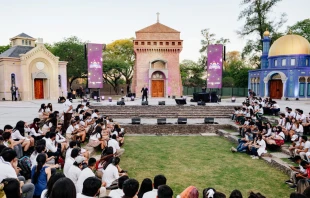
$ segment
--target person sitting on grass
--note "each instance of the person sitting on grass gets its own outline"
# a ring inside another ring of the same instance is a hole
[[[162,185],[158,187],[158,191],[157,198],[173,198],[173,190],[167,185]]]
[[[309,187],[309,183],[307,179],[302,179],[298,181],[297,186],[296,192],[302,194],[307,187]]]
[[[303,161],[300,156],[295,156],[293,159],[293,160],[297,165],[298,163],[298,167],[290,166],[291,171],[290,178],[289,180],[285,181],[285,183],[290,185],[294,185],[294,187],[296,187],[298,179],[297,174],[301,174],[303,175],[307,174],[306,170],[305,170],[302,165],[301,167],[301,162]]]
[[[123,188],[124,196],[122,197],[127,198],[133,198],[137,195],[139,188],[139,182],[137,180],[133,179],[127,179],[123,184]],[[157,194],[156,195],[157,197]]]
[[[215,192],[213,198],[226,198],[226,195],[223,193],[219,192]]]
[[[81,156],[77,156],[74,160],[74,161],[73,165],[69,167],[69,169],[67,173],[67,177],[73,182],[77,189],[77,182],[80,175],[82,171],[83,165],[84,160],[85,162],[85,158]]]
[[[143,198],[156,198],[156,197],[158,193],[158,187],[161,185],[165,185],[167,181],[166,177],[163,175],[156,175],[154,178],[154,189],[151,191],[144,193]]]
[[[104,169],[102,179],[103,182],[106,183],[106,187],[110,187],[112,183],[116,180],[121,176],[127,175],[127,172],[119,173],[119,167],[120,159],[119,157],[115,157],[112,159],[112,163],[111,163],[106,167]]]
[[[259,159],[259,158],[263,153],[267,153],[266,148],[266,143],[263,139],[261,134],[259,134],[257,138],[257,140],[255,137],[254,142],[250,147],[249,146],[251,153],[252,157],[253,155],[252,159]]]
[[[102,129],[100,125],[96,126],[96,127],[94,132],[90,134],[89,143],[88,142],[87,146],[92,147],[96,147],[100,145],[100,146],[102,150],[106,147],[107,143],[106,142],[103,138],[102,133]]]
[[[301,138],[302,146],[303,144],[302,148],[298,149],[295,149],[295,151],[296,155],[300,155],[300,156],[302,160],[306,160],[308,158],[307,154],[310,150],[310,142],[307,137],[308,136],[302,136]]]
[[[117,139],[117,138],[115,134],[113,134],[111,139],[108,142],[108,147],[113,147],[113,154],[118,157],[122,155],[123,154],[125,150],[122,148],[120,148],[119,143],[116,139]]]
[[[293,135],[291,139],[292,143],[289,147],[290,157],[291,158],[287,158],[291,160],[294,158],[294,157],[296,153],[295,152],[296,149],[301,149],[304,147],[302,146],[303,144],[301,139],[302,138],[297,135]]]
[[[81,139],[82,144],[83,143],[85,142],[86,134],[87,133],[86,129],[84,125],[86,124],[84,123],[82,124],[78,116],[76,116],[75,119],[76,124],[75,125],[75,129],[77,129],[77,133],[76,136],[80,138],[78,139]]]
[[[237,190],[233,190],[231,193],[229,198],[243,198],[242,194],[239,190],[235,189]]]
[[[285,136],[283,132],[282,131],[282,127],[278,126],[277,128],[276,126],[276,133],[270,137],[266,138],[266,140],[267,144],[272,145],[282,146],[284,144]]]
[[[123,187],[123,183],[128,179],[130,178],[126,175],[119,177],[118,180],[118,189],[112,190],[110,191],[109,196],[112,198],[122,198],[124,196]],[[142,188],[142,184],[141,186],[140,190]]]
[[[302,174],[304,173],[300,173],[296,174],[296,176],[297,180],[302,179],[308,179],[309,181],[310,177],[310,164],[306,161],[302,161],[300,164],[303,168],[304,169],[306,170],[306,173]],[[297,187],[296,184],[291,185],[293,186],[291,186],[289,187],[293,188]]]
[[[101,182],[98,178],[94,177],[88,177],[83,183],[83,188],[82,193],[78,193],[76,198],[98,197],[96,196],[100,195]]]
[[[199,192],[195,186],[190,186],[186,188],[181,194],[176,197],[178,198],[199,198]],[[162,186],[158,187],[161,188],[161,187]]]

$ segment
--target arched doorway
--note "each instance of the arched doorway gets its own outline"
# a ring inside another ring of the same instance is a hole
[[[48,76],[45,72],[42,71],[38,72],[32,73],[33,85],[33,98],[36,99],[48,99],[49,97],[49,80]]]
[[[157,71],[152,74],[151,91],[151,96],[154,97],[164,97],[165,95],[165,77],[164,73],[160,72],[161,71]]]
[[[269,96],[273,99],[281,99],[283,94],[283,83],[281,77],[281,75],[277,73],[273,75],[272,74],[269,84]]]

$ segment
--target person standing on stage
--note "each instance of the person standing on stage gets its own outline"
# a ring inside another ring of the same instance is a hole
[[[66,133],[67,128],[69,127],[71,118],[72,118],[73,108],[72,104],[69,99],[68,97],[64,103],[63,102],[64,110],[64,124],[62,129],[64,133],[65,131]]]
[[[13,100],[17,101],[16,93],[17,89],[17,88],[14,83],[11,87],[12,101],[15,101]]]
[[[145,84],[141,91],[142,93],[142,100],[143,102],[145,97],[147,102],[148,94],[148,89]]]

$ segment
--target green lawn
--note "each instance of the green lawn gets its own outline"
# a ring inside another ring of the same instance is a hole
[[[167,178],[167,183],[174,191],[175,196],[188,186],[193,185],[198,188],[201,195],[203,189],[207,187],[213,187],[219,191],[224,193],[229,197],[230,192],[235,189],[240,189],[246,198],[250,191],[260,192],[269,198],[283,198],[288,197],[293,190],[283,183],[289,178],[283,173],[271,167],[262,160],[252,160],[247,154],[232,153],[228,150],[234,145],[222,137],[202,137],[198,136],[192,137],[161,136],[155,137],[126,137],[125,152],[121,159],[121,167],[129,172],[129,176],[136,179],[141,183],[144,178],[149,178],[153,179],[156,174],[164,174]]]

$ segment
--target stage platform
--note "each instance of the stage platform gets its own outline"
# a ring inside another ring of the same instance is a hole
[[[230,118],[234,106],[238,106],[237,104],[233,103],[229,105],[223,105],[227,102],[221,103],[206,103],[206,106],[198,106],[196,102],[190,102],[189,98],[186,99],[187,103],[186,105],[177,105],[174,99],[164,98],[153,98],[148,100],[149,105],[141,105],[141,99],[135,99],[135,101],[125,100],[125,105],[116,105],[116,101],[108,102],[110,101],[94,102],[91,103],[91,109],[98,109],[102,115],[108,115],[113,118],[117,118],[126,119],[135,117],[148,118],[177,118],[181,117],[192,118],[203,118],[207,117],[222,118]],[[158,101],[165,101],[165,105],[158,105]]]

